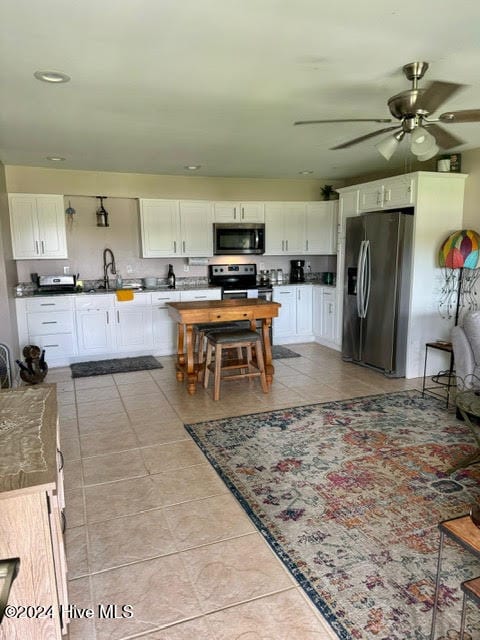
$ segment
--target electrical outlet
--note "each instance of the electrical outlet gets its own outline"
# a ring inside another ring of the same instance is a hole
[[[133,269],[131,265],[126,265],[126,272],[127,274],[131,274],[133,273]]]
[[[259,268],[261,270],[265,270],[265,263],[261,262],[260,261]]]
[[[189,272],[189,264],[187,263],[185,263],[183,268],[184,270],[184,272]]]
[[[68,266],[64,266],[63,269],[64,275],[68,275],[70,270],[70,267]]]

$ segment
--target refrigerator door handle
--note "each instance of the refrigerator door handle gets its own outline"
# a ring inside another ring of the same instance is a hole
[[[365,318],[365,294],[366,290],[365,275],[366,277],[365,268],[365,263],[367,256],[367,240],[362,240],[360,247],[360,253],[358,257],[358,265],[357,272],[358,276],[357,285],[357,309],[359,318]]]
[[[365,318],[368,310],[368,306],[369,302],[371,285],[371,269],[370,240],[365,241],[364,262],[364,277],[363,282],[364,286],[363,303],[363,317]]]
[[[357,268],[357,287],[356,291],[357,313],[358,317],[363,318],[363,282],[364,272],[363,267],[364,261],[365,241],[361,241],[358,259]]]

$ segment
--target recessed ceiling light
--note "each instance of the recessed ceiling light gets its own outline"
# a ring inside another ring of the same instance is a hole
[[[65,159],[64,157],[56,156],[48,156],[46,159],[53,162],[58,162],[65,161]]]
[[[201,165],[188,165],[184,167],[187,170],[191,171],[195,171],[201,168]]]
[[[313,174],[313,170],[302,170],[304,171],[300,171],[299,174],[304,175],[308,175]]]
[[[37,71],[33,74],[35,78],[41,81],[49,83],[65,83],[70,81],[70,77],[62,72],[48,71]]]

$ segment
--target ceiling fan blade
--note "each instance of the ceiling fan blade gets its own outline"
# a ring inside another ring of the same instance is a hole
[[[423,109],[430,114],[435,111],[449,98],[467,85],[438,81],[433,81],[428,87],[424,89],[416,104],[416,109]]]
[[[453,135],[441,127],[435,124],[429,124],[425,125],[428,130],[435,138],[437,143],[440,147],[444,149],[448,149],[464,144],[463,140]]]
[[[347,148],[368,139],[389,131],[398,130],[398,124],[393,126],[381,129],[371,133],[362,136],[351,140],[345,143],[343,143],[332,148],[329,150],[335,150]]]
[[[445,123],[457,123],[476,122],[480,122],[480,109],[472,109],[470,110],[465,110],[453,111],[444,113],[439,116],[439,120]]]
[[[392,119],[363,119],[337,119],[321,120],[299,121],[294,122],[294,125],[303,125],[325,123],[329,123],[352,122],[370,122],[385,123],[392,122]]]

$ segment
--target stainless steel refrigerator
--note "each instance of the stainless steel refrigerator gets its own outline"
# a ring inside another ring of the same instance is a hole
[[[405,376],[413,227],[413,210],[388,212],[380,211],[346,219],[346,228],[342,355],[343,359],[376,368],[393,377]]]

